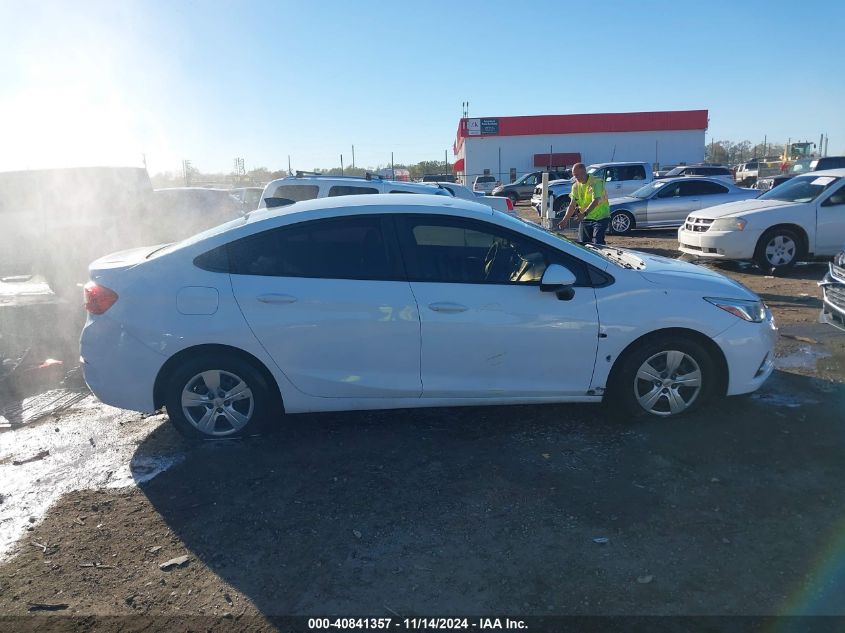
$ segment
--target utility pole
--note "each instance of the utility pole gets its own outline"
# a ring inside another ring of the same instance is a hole
[[[183,176],[185,181],[185,187],[190,186],[190,179],[192,166],[190,160],[186,159],[182,161],[183,172]]]
[[[291,164],[290,155],[288,155],[288,174],[289,176],[292,175]]]
[[[444,174],[448,174],[449,170],[448,155],[448,150],[444,150],[444,159],[445,169]]]
[[[391,180],[395,180],[394,160],[394,156],[392,151],[391,153]]]
[[[353,171],[355,168],[355,152],[354,143],[352,146],[352,165]]]
[[[501,162],[501,147],[499,147],[498,150],[498,180],[500,183],[502,179]]]
[[[340,160],[341,172],[341,176],[345,175],[344,174],[344,171],[343,158],[342,154],[340,154]]]

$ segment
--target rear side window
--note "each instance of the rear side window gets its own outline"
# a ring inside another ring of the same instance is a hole
[[[700,180],[692,183],[694,195],[711,195],[728,193],[728,188],[724,186],[714,182]]]
[[[366,187],[342,185],[336,185],[329,188],[328,197],[334,197],[350,195],[373,194],[380,193],[377,189],[370,187]]]
[[[621,166],[619,169],[621,177],[621,180],[645,180],[646,176],[644,165],[628,165],[626,166]]]
[[[400,278],[397,259],[386,243],[382,227],[383,219],[378,216],[355,216],[313,221],[270,230],[229,244],[230,273],[234,274],[268,276],[342,279],[387,280]]]
[[[317,185],[296,184],[282,184],[277,187],[273,193],[272,197],[291,200],[295,202],[309,200],[317,198],[319,193],[319,189]]]

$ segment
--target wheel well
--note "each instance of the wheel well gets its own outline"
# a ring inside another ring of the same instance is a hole
[[[269,387],[275,394],[283,409],[283,402],[277,382],[264,363],[251,354],[234,347],[217,344],[203,344],[184,349],[168,359],[159,371],[154,384],[154,404],[157,410],[164,405],[164,389],[171,374],[184,359],[191,356],[208,353],[222,355],[234,356],[254,366],[264,377]]]
[[[758,242],[755,252],[756,252],[761,248],[763,240],[770,233],[778,229],[787,229],[793,232],[798,236],[800,241],[799,246],[799,257],[807,255],[809,251],[809,244],[808,237],[804,229],[797,225],[785,223],[773,226],[763,232]]]
[[[631,342],[616,358],[608,378],[606,392],[614,385],[621,367],[625,359],[637,345],[648,340],[662,338],[668,336],[681,336],[693,339],[704,347],[709,353],[716,366],[716,373],[717,381],[714,393],[721,396],[727,394],[729,371],[724,354],[717,344],[709,337],[697,331],[684,328],[666,328],[648,333]]]

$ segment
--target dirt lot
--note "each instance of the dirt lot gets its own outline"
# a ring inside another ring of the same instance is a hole
[[[67,605],[52,616],[154,615],[143,630],[164,631],[183,626],[182,616],[193,615],[237,629],[261,626],[265,616],[290,615],[405,617],[459,615],[764,615],[845,613],[845,334],[817,323],[823,264],[799,266],[786,277],[770,278],[753,269],[733,266],[720,269],[758,292],[772,308],[782,333],[777,372],[757,395],[718,402],[680,421],[619,422],[598,406],[527,406],[289,416],[280,431],[267,438],[189,446],[180,440],[162,415],[144,419],[86,399],[57,418],[0,433],[0,526],[18,540],[0,567],[0,615],[24,615],[35,604]],[[609,242],[675,257],[673,233],[641,233]],[[28,464],[13,463],[50,445],[50,454]],[[186,554],[186,564],[163,571],[159,564]],[[37,621],[14,619],[4,623],[18,629]],[[41,515],[45,499],[56,501]]]

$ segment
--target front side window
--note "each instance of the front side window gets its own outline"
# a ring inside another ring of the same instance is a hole
[[[350,195],[375,194],[379,193],[378,189],[370,187],[366,187],[345,185],[334,185],[329,190],[328,197],[334,197]]]
[[[245,275],[342,279],[397,279],[396,262],[387,246],[382,228],[382,218],[378,216],[352,216],[307,222],[265,231],[229,244],[228,249],[231,273]]]
[[[529,238],[494,225],[474,220],[436,216],[397,216],[400,240],[410,281],[450,283],[485,284],[539,284],[549,262],[549,248]],[[574,271],[580,268],[576,260],[565,264]],[[587,269],[581,264],[580,280],[585,278]]]

